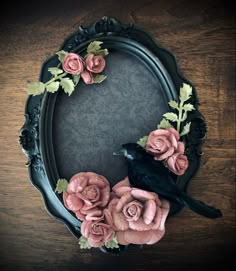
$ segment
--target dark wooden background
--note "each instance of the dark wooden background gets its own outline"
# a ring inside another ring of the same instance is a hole
[[[105,1],[56,1],[32,1],[26,4],[22,1],[5,8],[1,7],[0,30],[0,198],[0,270],[109,270],[176,270],[180,269],[209,270],[216,266],[226,270],[230,261],[235,262],[233,250],[235,246],[235,87],[235,33],[234,8],[223,1],[212,0],[186,1],[169,1],[165,0],[155,1]],[[49,216],[45,209],[43,201],[38,191],[30,183],[27,170],[24,166],[26,159],[18,143],[19,131],[24,121],[24,107],[27,96],[24,90],[28,80],[37,80],[42,62],[49,56],[55,53],[66,37],[78,29],[79,25],[85,26],[104,15],[117,18],[126,23],[131,21],[150,32],[162,45],[175,54],[183,73],[195,84],[201,103],[200,109],[206,119],[209,128],[207,140],[204,145],[204,154],[201,168],[189,187],[188,193],[221,209],[224,215],[222,219],[208,220],[185,209],[177,216],[168,221],[165,238],[153,246],[146,246],[143,250],[131,249],[127,253],[117,257],[106,255],[97,250],[80,251],[77,242],[64,226]]]

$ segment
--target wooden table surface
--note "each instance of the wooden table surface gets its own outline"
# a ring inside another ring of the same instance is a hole
[[[222,1],[213,0],[197,1],[169,1],[165,0],[155,1],[78,1],[53,2],[47,3],[40,1],[24,4],[12,5],[6,8],[1,7],[0,30],[0,125],[0,239],[1,243],[0,262],[1,270],[122,270],[176,270],[180,269],[206,270],[218,266],[227,270],[228,262],[233,261],[233,250],[235,242],[235,82],[235,26],[233,8]],[[18,143],[19,131],[24,121],[23,112],[27,96],[24,90],[28,80],[37,80],[42,62],[49,56],[55,53],[66,37],[78,29],[79,25],[87,25],[105,15],[116,18],[125,23],[132,22],[148,31],[165,47],[174,53],[185,76],[193,82],[196,87],[201,104],[200,109],[206,119],[208,127],[208,136],[203,148],[204,152],[201,168],[189,187],[188,193],[221,209],[223,213],[223,218],[212,220],[205,219],[186,209],[177,216],[169,220],[166,226],[166,236],[154,246],[146,246],[143,250],[132,249],[118,257],[104,254],[98,250],[81,251],[75,239],[63,224],[59,223],[46,212],[43,201],[38,191],[30,183],[27,169],[24,166],[26,159]]]

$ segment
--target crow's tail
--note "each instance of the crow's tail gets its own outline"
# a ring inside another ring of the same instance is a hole
[[[181,200],[183,204],[187,207],[188,207],[193,211],[205,217],[212,219],[214,219],[222,216],[222,212],[218,209],[212,206],[210,206],[198,200],[194,199],[186,194],[182,194],[181,196]]]

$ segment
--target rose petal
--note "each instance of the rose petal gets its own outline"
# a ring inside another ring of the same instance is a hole
[[[154,225],[153,225],[152,229],[155,230],[159,229],[162,219],[163,213],[162,209],[158,206],[157,207],[157,208],[155,216],[153,220]]]
[[[175,147],[170,147],[169,150],[164,153],[160,155],[155,155],[156,160],[160,161],[165,159],[172,155],[173,154],[175,149],[173,148]]]
[[[67,198],[66,196],[66,202],[65,200],[66,204],[65,203],[66,207],[72,211],[77,211],[81,209],[83,205],[83,202],[74,194],[68,194]]]
[[[120,231],[123,231],[128,229],[129,227],[129,225],[125,218],[125,216],[120,212],[116,212],[114,210],[112,214],[114,226]]]
[[[122,210],[124,205],[129,202],[133,200],[132,196],[131,196],[130,192],[128,192],[122,196],[118,202],[116,207],[116,211],[119,212]]]
[[[151,222],[150,224],[146,224],[142,218],[140,218],[136,221],[129,221],[129,228],[133,230],[142,231],[147,231],[151,229],[152,229],[152,228],[154,224]]]
[[[88,238],[88,242],[91,247],[96,247],[94,248],[99,247],[100,247],[104,245],[104,242],[100,240],[98,241],[99,240],[95,240],[92,238]]]
[[[126,241],[124,237],[125,231],[117,231],[116,234],[117,240],[119,244],[123,245],[127,245],[130,243]]]
[[[81,192],[87,184],[88,179],[80,173],[75,175],[70,179],[69,183],[67,187],[67,192],[70,193],[74,193]]]
[[[162,216],[159,228],[160,230],[164,230],[165,224],[165,222],[167,218],[170,208],[170,204],[169,201],[165,200],[162,200]]]
[[[104,216],[104,220],[107,224],[111,226],[113,224],[113,220],[110,212],[108,209],[104,209],[103,212]]]
[[[116,206],[119,200],[118,198],[115,198],[113,199],[109,202],[108,207],[108,208],[111,213],[113,209],[114,211],[116,208]]]
[[[120,187],[130,187],[130,185],[128,177],[125,178],[125,179],[119,182],[114,186],[113,186],[112,190],[115,192],[116,189]]]
[[[149,200],[145,202],[145,206],[143,216],[145,225],[146,224],[150,224],[153,220],[155,216],[157,207],[155,201],[153,200]]]
[[[113,229],[111,228],[109,229],[108,230],[104,239],[104,243],[105,243],[113,239],[115,235],[115,233]]]
[[[75,214],[78,219],[83,221],[84,219],[85,221],[85,215],[80,212],[81,211],[76,211]]]
[[[154,230],[150,231],[151,235],[151,238],[146,244],[150,245],[153,244],[157,242],[163,237],[165,233],[165,229],[161,230]]]
[[[185,148],[185,147],[184,143],[179,141],[178,144],[178,146],[176,152],[183,154],[184,154]]]
[[[112,190],[116,193],[116,195],[119,197],[121,197],[128,192],[132,191],[131,190],[131,187],[123,186],[124,187],[119,187],[115,189]]]
[[[94,210],[90,212],[86,215],[85,219],[89,221],[90,219],[90,221],[95,220],[99,220],[101,218],[102,214],[103,214],[101,210]]]
[[[76,193],[76,196],[82,200],[83,200],[86,205],[89,206],[93,206],[93,203],[88,200],[83,194],[79,192],[80,193]]]
[[[131,191],[131,195],[136,199],[144,202],[148,200],[155,200],[155,196],[151,193],[147,191],[135,188],[134,187]]]
[[[87,202],[87,200],[84,205],[81,209],[82,213],[83,211],[87,211],[101,205],[101,201],[97,201],[96,203],[90,204],[88,206]]]
[[[96,176],[91,176],[89,179],[88,184],[91,185],[95,185],[99,187],[100,189],[104,188],[106,184],[105,183],[102,177],[101,179],[99,176],[95,175]]]
[[[176,129],[172,128],[167,128],[166,130],[170,132],[172,135],[173,133],[175,137],[178,141],[180,137],[179,134],[179,133]]]
[[[86,221],[86,220],[82,222],[81,227],[81,234],[86,238],[88,238],[89,234],[89,230],[92,223],[91,221]]]
[[[108,187],[104,187],[106,188],[102,189],[101,194],[101,205],[99,206],[104,207],[107,205],[107,204],[110,198],[110,188]]]
[[[145,244],[149,242],[151,240],[152,236],[152,232],[150,231],[140,231],[142,232],[131,230],[126,230],[124,234],[124,238],[126,241],[126,242],[134,244]]]

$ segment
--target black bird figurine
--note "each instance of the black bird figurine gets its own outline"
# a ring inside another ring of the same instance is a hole
[[[122,155],[127,158],[128,164],[128,175],[130,183],[133,187],[136,187],[145,190],[154,192],[170,201],[180,204],[189,208],[193,211],[205,217],[213,219],[223,216],[220,210],[206,204],[202,202],[191,197],[179,189],[175,182],[173,175],[170,173],[169,169],[164,166],[162,162],[154,160],[152,156],[145,151],[141,146],[135,143],[128,143],[123,145],[122,144],[122,149],[117,153],[112,153],[115,155]]]

